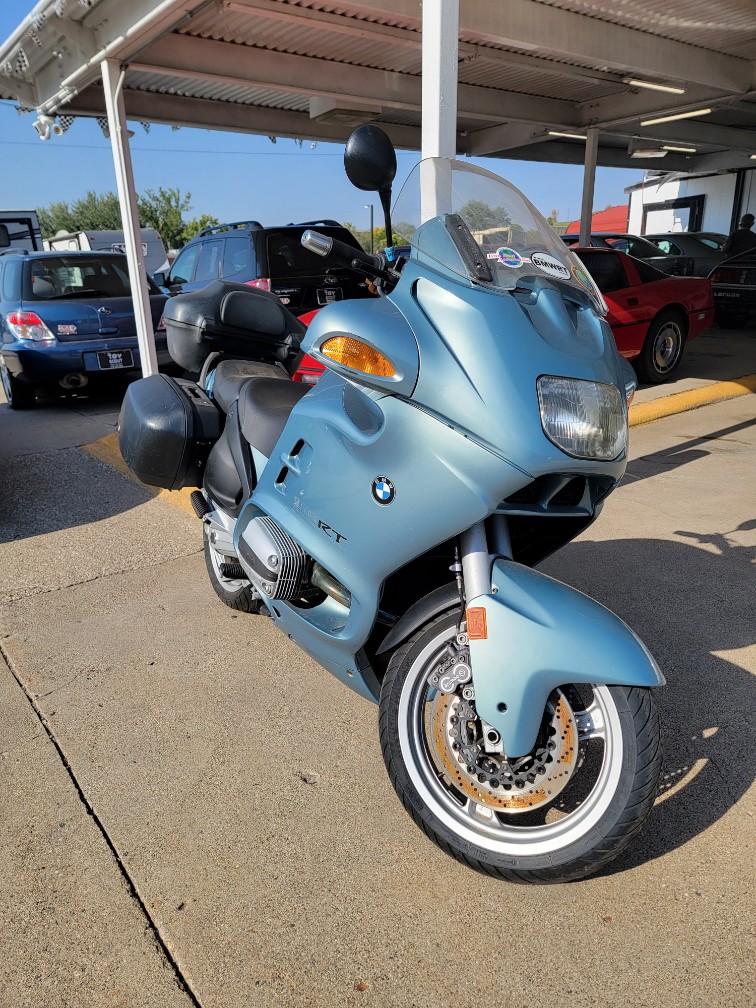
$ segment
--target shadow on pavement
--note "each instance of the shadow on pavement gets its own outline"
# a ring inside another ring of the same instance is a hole
[[[753,681],[746,662],[738,664],[738,652],[754,646],[752,581],[756,550],[737,541],[756,528],[756,521],[747,521],[728,534],[701,535],[680,530],[676,534],[701,543],[696,546],[665,540],[626,540],[574,543],[546,565],[548,572],[599,600],[623,618],[650,648],[666,677],[667,685],[655,692],[661,714],[665,757],[660,797],[641,835],[606,872],[611,875],[672,852],[713,825],[735,805],[752,784],[756,769],[756,751],[748,724],[753,707]]]
[[[150,492],[127,480],[110,467],[79,450],[77,446],[89,443],[115,431],[121,403],[127,382],[120,381],[93,389],[89,395],[49,397],[27,411],[14,411],[0,404],[0,437],[3,443],[0,452],[0,544],[84,525],[116,515],[136,507],[151,499]]]
[[[0,544],[97,522],[132,509],[152,499],[152,494],[123,477],[113,469],[76,448],[66,449],[0,459]]]
[[[652,477],[663,471],[668,472],[683,465],[696,461],[709,455],[709,451],[703,450],[700,446],[725,438],[756,426],[756,419],[742,422],[675,445],[670,448],[632,460],[628,465],[622,482],[628,483]]]

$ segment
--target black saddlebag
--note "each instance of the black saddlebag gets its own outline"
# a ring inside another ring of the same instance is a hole
[[[209,353],[216,351],[232,356],[270,362],[276,361],[285,362],[296,355],[306,327],[271,293],[246,285],[215,280],[201,289],[169,298],[163,310],[169,353],[175,362],[189,372],[199,372]]]
[[[172,490],[201,486],[206,462],[211,448],[221,435],[224,418],[216,406],[196,383],[159,374],[137,380],[128,386],[119,417],[118,434],[120,451],[127,465],[143,483]]]

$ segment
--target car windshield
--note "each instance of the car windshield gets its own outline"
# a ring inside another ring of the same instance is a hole
[[[107,257],[80,255],[59,255],[30,260],[25,286],[24,299],[34,300],[69,299],[100,297],[130,297],[131,289],[125,257]],[[148,279],[149,293],[157,293],[157,289]]]
[[[478,166],[439,158],[425,159],[415,167],[401,190],[392,212],[395,244],[408,243],[425,257],[464,277],[494,288],[512,291],[525,276],[546,277],[588,293],[599,312],[607,311],[602,296],[583,266],[538,211],[518,189],[498,176]],[[476,271],[471,268],[471,258],[484,265]],[[433,195],[421,198],[421,181],[425,192]]]

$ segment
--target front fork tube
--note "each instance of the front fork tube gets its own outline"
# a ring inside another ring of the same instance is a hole
[[[469,606],[470,601],[492,593],[492,566],[494,558],[501,557],[512,560],[512,550],[507,516],[502,515],[493,515],[486,522],[480,521],[460,535],[459,547],[460,548],[465,606]],[[493,726],[481,719],[485,751],[491,753],[504,753],[502,735]],[[470,643],[466,633],[457,640]],[[473,626],[467,626],[468,632],[474,633]],[[470,695],[474,696],[474,688]]]
[[[512,550],[507,516],[503,515],[494,515],[485,522],[478,522],[460,535],[460,547],[465,603],[482,595],[490,595],[492,588],[491,575],[492,561],[494,557],[502,557],[512,560]]]

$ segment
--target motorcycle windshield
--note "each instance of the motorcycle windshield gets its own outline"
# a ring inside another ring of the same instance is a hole
[[[518,189],[498,176],[475,165],[439,158],[430,158],[422,161],[415,167],[402,188],[392,212],[395,245],[409,244],[425,257],[469,280],[506,291],[514,289],[527,276],[552,279],[588,294],[597,312],[605,315],[607,307],[595,283],[578,258],[565,245],[546,220]]]

